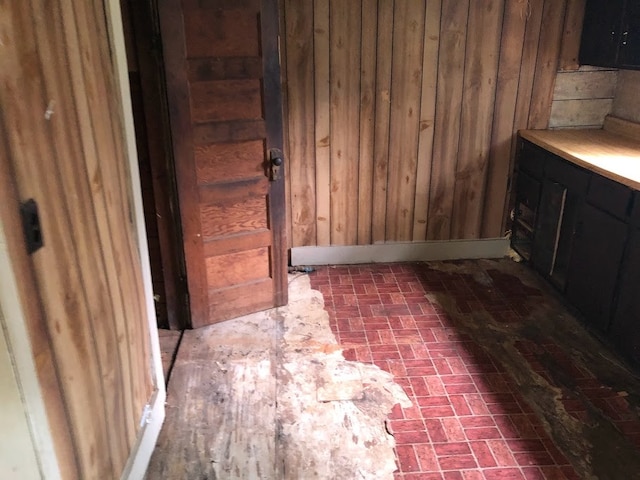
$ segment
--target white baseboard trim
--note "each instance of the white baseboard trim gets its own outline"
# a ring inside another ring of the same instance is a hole
[[[291,249],[291,262],[292,266],[305,265],[321,265],[377,263],[448,260],[457,259],[492,258],[500,258],[506,256],[509,248],[509,238],[495,238],[494,239],[462,240],[391,243],[356,246],[319,246],[295,247]]]
[[[121,480],[141,480],[145,478],[146,471],[153,452],[165,418],[165,409],[166,393],[164,388],[155,391],[150,402],[147,420],[142,426],[138,433],[137,441],[133,448],[123,472],[121,476]]]

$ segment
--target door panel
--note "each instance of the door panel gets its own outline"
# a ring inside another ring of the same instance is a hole
[[[153,373],[147,310],[142,277],[142,261],[138,247],[128,159],[126,154],[122,110],[103,2],[34,0],[0,5],[0,31],[9,41],[0,52],[0,160],[5,177],[1,188],[6,191],[9,177],[16,193],[2,207],[17,212],[19,203],[31,198],[37,202],[44,246],[30,255],[26,268],[34,279],[29,297],[21,300],[42,307],[42,320],[37,330],[44,331],[51,345],[54,373],[47,388],[59,388],[65,407],[65,418],[52,418],[50,422],[68,424],[75,456],[74,470],[79,478],[119,478],[140,437],[142,411],[158,391]],[[23,256],[27,253],[23,242],[13,247]]]
[[[270,151],[282,148],[282,123],[278,45],[278,13],[276,0],[162,0],[159,5],[167,79],[169,100],[189,291],[192,326],[197,327],[286,303],[285,218],[283,175],[274,178],[271,173]]]

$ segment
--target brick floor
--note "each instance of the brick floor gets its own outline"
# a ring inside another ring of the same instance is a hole
[[[580,478],[563,453],[555,446],[541,421],[520,393],[520,388],[504,367],[466,333],[457,328],[451,316],[452,307],[460,314],[482,310],[498,323],[524,322],[535,304],[542,299],[542,291],[526,285],[496,268],[487,270],[485,277],[431,267],[427,264],[379,264],[361,266],[322,267],[310,275],[312,287],[323,293],[332,328],[342,346],[347,359],[373,363],[393,374],[414,404],[405,410],[396,405],[389,417],[389,428],[395,438],[399,468],[396,479],[494,480],[573,479]],[[537,373],[554,385],[553,374],[540,358],[551,358],[574,378],[576,389],[564,392],[563,405],[578,420],[585,421],[590,413],[585,397],[612,419],[625,435],[640,447],[640,421],[636,412],[630,409],[626,398],[598,381],[587,371],[575,365],[562,348],[552,341],[538,343],[521,340],[514,346]],[[439,294],[455,300],[455,305],[444,307],[432,297]]]

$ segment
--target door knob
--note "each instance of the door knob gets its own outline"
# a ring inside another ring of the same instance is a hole
[[[279,179],[280,173],[280,169],[284,162],[283,156],[283,152],[279,149],[274,148],[270,150],[270,162],[271,160],[270,177],[271,181],[275,181]]]

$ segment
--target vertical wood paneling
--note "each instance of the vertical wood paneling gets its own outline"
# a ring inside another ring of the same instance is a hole
[[[377,13],[377,0],[362,0],[361,74],[360,99],[360,140],[358,186],[358,230],[357,243],[363,245],[370,244],[371,240],[373,180],[375,127],[375,97],[376,63]]]
[[[296,245],[363,244],[384,242],[496,237],[502,235],[516,130],[548,123],[553,85],[562,47],[567,57],[579,40],[577,25],[581,0],[529,0],[525,2],[501,0],[428,0],[424,1],[364,0],[357,2],[314,0],[312,9],[307,2],[285,2],[286,49],[295,51],[293,64],[288,52],[287,77],[289,99],[295,99],[288,112],[290,153],[293,229]],[[300,211],[315,208],[316,218],[311,220]],[[313,39],[300,34],[313,26]],[[313,136],[316,145],[311,150],[305,146]],[[304,225],[296,225],[296,219],[304,218]],[[309,102],[309,89],[313,90],[313,102]]]
[[[389,163],[389,138],[392,56],[393,20],[394,0],[378,0],[378,32],[376,78],[376,111],[374,147],[374,167],[372,213],[372,243],[385,242],[386,230],[386,206],[387,182]]]
[[[331,187],[331,155],[330,104],[330,51],[329,34],[330,30],[329,19],[329,1],[319,1],[314,2],[314,58],[315,98],[315,150],[316,176],[315,180],[316,190],[317,245],[331,245],[331,211],[330,207]]]
[[[438,67],[438,52],[440,36],[440,23],[442,4],[442,0],[432,0],[427,3],[425,15],[425,28],[422,67],[422,79],[420,117],[420,125],[418,143],[418,153],[416,175],[416,189],[414,205],[413,241],[424,241],[426,237],[429,206],[429,193],[431,174],[435,121],[436,95]]]
[[[512,140],[515,134],[514,124],[515,110],[518,92],[523,49],[523,43],[527,21],[527,6],[523,3],[506,1],[503,20],[497,83],[494,110],[493,124],[487,176],[487,183],[483,209],[482,237],[487,238],[498,237],[503,234],[503,212],[505,208],[512,155]]]
[[[9,12],[0,16],[0,29],[10,33],[11,46],[0,53],[0,110],[12,123],[2,125],[9,152],[2,162],[11,162],[20,199],[34,198],[39,204],[45,246],[30,257],[37,286],[31,293],[31,300],[42,304],[47,333],[51,341],[53,355],[77,460],[77,473],[80,478],[111,478],[120,476],[136,441],[141,413],[154,388],[151,372],[145,296],[142,287],[142,272],[131,213],[130,177],[124,144],[121,106],[116,92],[115,73],[112,64],[103,2],[54,1],[33,0],[12,5]]]
[[[330,0],[330,26],[331,30],[330,41],[330,100],[332,121],[331,136],[331,243],[337,245],[352,245],[357,243],[358,183],[360,101],[360,52],[361,30],[361,3],[356,1]]]
[[[567,0],[567,7],[564,26],[562,45],[560,53],[559,70],[563,71],[572,70],[577,70],[580,66],[578,60],[582,27],[584,19],[586,0]]]
[[[544,33],[540,38],[539,48],[532,94],[532,101],[529,115],[528,128],[535,129],[544,129],[548,127],[555,81],[555,76],[558,66],[560,51],[553,46],[559,45],[562,37],[566,7],[566,0],[545,0],[542,22]]]
[[[411,241],[414,215],[414,203],[416,183],[417,152],[420,115],[419,102],[422,79],[422,59],[424,36],[425,3],[421,1],[401,1],[395,3],[394,22],[393,51],[390,125],[389,164],[387,200],[386,240]]]
[[[467,33],[466,59],[460,135],[460,144],[456,169],[454,205],[451,229],[453,238],[471,239],[480,237],[482,225],[482,211],[487,175],[487,167],[494,111],[500,35],[504,9],[504,0],[477,0],[470,3],[469,21]]]
[[[285,27],[287,47],[286,66],[287,84],[289,173],[291,206],[292,246],[315,245],[317,241],[316,230],[316,193],[315,182],[316,166],[314,136],[314,67],[313,44],[313,3],[285,0]]]
[[[454,191],[460,132],[460,121],[463,92],[466,38],[469,7],[469,0],[443,0],[440,36],[439,62],[436,107],[436,117],[434,151],[434,160],[432,170],[427,238],[431,240],[441,240],[451,238],[451,226],[454,203]]]

